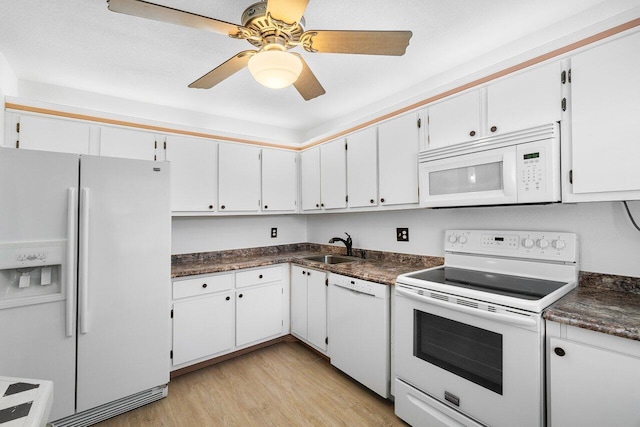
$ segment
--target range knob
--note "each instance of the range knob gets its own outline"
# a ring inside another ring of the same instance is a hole
[[[459,243],[463,244],[467,242],[467,237],[463,235],[458,238]]]
[[[552,247],[559,250],[564,249],[566,246],[566,244],[564,240],[556,240],[552,241]]]
[[[522,245],[526,248],[532,248],[534,245],[534,240],[530,238],[525,238],[524,240],[523,238]]]
[[[457,236],[452,234],[452,235],[449,236],[448,241],[451,243],[456,243],[457,239],[458,240]]]
[[[541,249],[545,249],[549,246],[549,242],[546,239],[542,238],[538,240],[537,244]]]

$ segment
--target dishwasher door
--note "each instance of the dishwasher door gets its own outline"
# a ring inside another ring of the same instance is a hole
[[[328,313],[329,333],[328,350],[332,365],[385,398],[390,397],[390,319],[389,286],[332,274],[329,278],[329,290]]]

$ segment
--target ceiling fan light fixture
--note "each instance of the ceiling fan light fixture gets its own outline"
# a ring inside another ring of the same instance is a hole
[[[298,78],[302,71],[303,65],[299,57],[284,50],[278,49],[272,49],[266,50],[264,49],[254,55],[249,59],[248,66],[250,72],[256,81],[264,86],[275,89],[287,87],[295,82]]]

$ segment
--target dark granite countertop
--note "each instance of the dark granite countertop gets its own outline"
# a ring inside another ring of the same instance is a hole
[[[361,259],[353,262],[338,264],[326,264],[303,259],[306,257],[325,253],[344,254],[344,248],[334,246],[306,243],[298,244],[202,253],[179,255],[172,256],[172,278],[229,271],[266,266],[282,263],[292,263],[356,278],[389,285],[394,285],[398,275],[440,265],[444,262],[443,258],[405,254],[354,249],[354,255]]]
[[[640,278],[581,272],[578,287],[545,310],[544,315],[545,319],[556,322],[621,337],[640,341]]]

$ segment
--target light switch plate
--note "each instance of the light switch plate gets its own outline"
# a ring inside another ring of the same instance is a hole
[[[404,242],[408,242],[409,240],[409,232],[408,228],[397,228],[396,230],[397,241]]]

